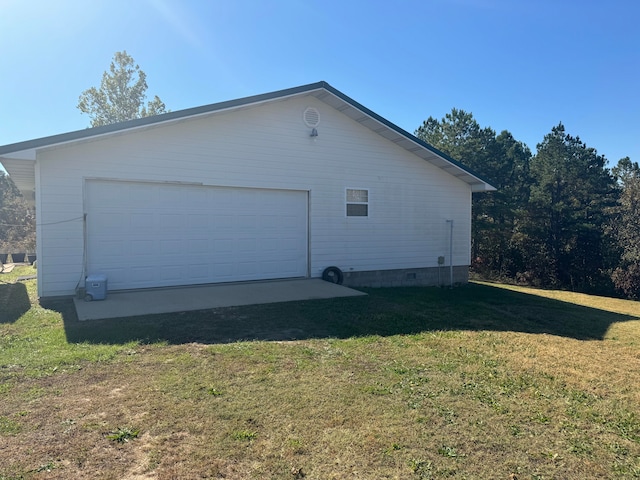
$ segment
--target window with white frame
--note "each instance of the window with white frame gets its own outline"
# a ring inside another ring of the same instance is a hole
[[[351,216],[366,217],[369,215],[369,193],[368,189],[356,189],[346,188],[346,216],[351,217]]]

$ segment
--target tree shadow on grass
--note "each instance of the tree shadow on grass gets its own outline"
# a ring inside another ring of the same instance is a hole
[[[5,323],[14,323],[25,313],[31,308],[31,304],[25,284],[19,283],[0,283],[0,324]]]
[[[554,335],[584,340],[602,340],[612,323],[637,319],[630,316],[485,285],[471,284],[453,289],[426,287],[363,289],[369,296],[269,304],[102,320],[78,321],[72,300],[49,302],[43,306],[62,312],[68,341],[115,344],[137,341],[145,343],[166,342],[170,344],[199,343],[212,344],[254,340],[278,341],[320,338],[344,338],[373,335],[385,336],[447,330],[506,331]]]

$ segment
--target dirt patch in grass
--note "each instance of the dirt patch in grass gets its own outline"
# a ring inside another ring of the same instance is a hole
[[[638,406],[615,391],[603,397],[567,384],[566,378],[554,378],[542,363],[529,370],[498,358],[494,350],[476,350],[479,345],[520,342],[506,333],[483,341],[470,333],[442,336],[385,339],[323,340],[274,344],[264,342],[210,346],[150,347],[138,350],[133,361],[86,365],[81,371],[19,382],[2,407],[2,416],[15,424],[11,431],[3,433],[2,457],[10,460],[2,474],[17,473],[38,478],[45,474],[36,470],[47,465],[55,478],[283,478],[300,469],[310,478],[443,478],[462,476],[469,478],[507,478],[513,472],[528,478],[609,478],[638,470],[640,454],[640,419],[634,416]],[[140,430],[140,436],[122,444],[107,438],[118,427]]]
[[[84,325],[65,324],[60,313],[35,307],[13,323],[0,325],[3,337],[11,335],[10,349],[24,348],[24,358],[14,352],[0,369],[0,478],[148,479],[207,478],[244,479],[344,479],[510,478],[511,474],[528,479],[638,478],[640,474],[639,358],[640,322],[636,303],[625,304],[621,314],[536,296],[469,288],[470,300],[459,301],[458,293],[435,289],[370,290],[369,303],[313,302],[225,310],[223,324],[212,322],[211,312],[135,319],[106,326],[92,340]],[[251,335],[265,335],[271,325],[274,340],[233,340],[233,322],[238,330],[247,326]],[[46,368],[39,368],[27,347],[35,345]],[[601,339],[594,339],[588,328],[607,324]],[[458,328],[435,328],[447,319]],[[278,331],[302,337],[285,341]],[[53,332],[42,339],[35,334],[41,330]],[[58,369],[51,368],[55,359],[62,359]],[[45,346],[54,342],[57,352]],[[69,342],[74,335],[84,341]],[[512,304],[522,298],[526,305]]]

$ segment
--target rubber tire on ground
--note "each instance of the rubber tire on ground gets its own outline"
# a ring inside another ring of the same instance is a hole
[[[86,294],[84,297],[84,301],[87,302],[91,302],[93,300],[93,296],[90,294]]]
[[[323,272],[322,276],[323,280],[328,281],[328,282],[341,285],[344,279],[343,272],[339,268],[334,266],[331,266],[326,268]]]

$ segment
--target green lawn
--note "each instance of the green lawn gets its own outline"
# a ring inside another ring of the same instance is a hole
[[[0,479],[178,479],[209,478],[242,479],[427,479],[432,478],[525,479],[640,478],[640,303],[561,292],[476,283],[455,289],[423,288],[366,289],[367,297],[288,303],[78,323],[70,300],[37,304],[34,280],[14,284],[16,277],[32,273],[26,266],[0,277]]]

